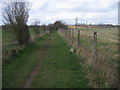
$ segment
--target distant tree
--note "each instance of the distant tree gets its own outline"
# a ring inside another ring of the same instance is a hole
[[[3,9],[2,13],[3,17],[3,21],[5,25],[9,25],[10,27],[11,28],[12,28],[16,36],[17,42],[18,40],[19,45],[24,45],[28,44],[30,38],[29,31],[27,24],[28,19],[29,15],[30,5],[29,7],[29,2],[24,2],[14,1],[16,2],[11,2],[6,4],[6,5]]]
[[[67,28],[67,26],[60,21],[56,21],[54,24],[55,31],[56,30],[58,30],[58,28]]]
[[[55,29],[53,24],[49,24],[48,26],[47,24],[47,30],[49,30],[51,32]]]

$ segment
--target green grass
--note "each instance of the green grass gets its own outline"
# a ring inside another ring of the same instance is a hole
[[[32,83],[31,87],[34,88],[32,87],[36,88],[34,87],[40,88],[38,87],[45,88],[78,88],[87,87],[88,80],[85,77],[85,75],[84,70],[80,64],[81,63],[83,59],[78,59],[78,58],[73,52],[73,54],[69,52],[70,47],[68,46],[67,45],[63,39],[57,34],[55,34],[55,39],[52,46],[51,47],[47,56],[44,60],[42,64],[41,68],[37,74],[33,82]]]
[[[84,68],[82,68],[81,64],[83,61],[83,59],[76,56],[75,53],[70,53],[69,50],[70,48],[61,37],[58,33],[52,33],[54,34],[49,34],[44,36],[37,41],[33,43],[27,47],[25,47],[24,51],[19,55],[10,59],[10,62],[8,63],[3,64],[3,88],[14,88],[23,87],[24,84],[30,73],[31,73],[38,62],[37,62],[39,59],[39,54],[42,54],[44,48],[47,48],[48,54],[43,57],[42,63],[39,67],[39,69],[33,81],[30,86],[30,87],[39,88],[78,88],[87,87],[89,81],[88,80],[85,73]],[[48,44],[46,46],[45,41],[48,40]],[[52,39],[49,38],[53,37],[52,38]],[[50,43],[52,44],[49,44]]]
[[[32,71],[36,64],[38,60],[39,53],[41,53],[43,45],[43,44],[45,41],[50,35],[47,35],[41,38],[37,41],[26,47],[24,49],[21,54],[15,57],[13,57],[8,60],[10,62],[3,64],[3,88],[11,88],[22,87],[25,81],[28,76]]]
[[[18,51],[23,48],[19,46],[17,41],[16,38],[16,37],[12,29],[6,29],[8,28],[4,29],[6,28],[2,29],[2,39],[1,37],[2,41],[1,39],[2,43],[3,56],[3,60],[6,61],[9,57],[13,56],[11,55],[6,54],[7,51],[9,51],[9,52],[13,50],[18,50]],[[33,28],[29,28],[30,35],[31,39],[32,42],[33,39],[32,38],[36,37],[35,36],[35,34],[33,30],[35,30]],[[12,54],[12,53],[11,52],[11,54]]]
[[[2,30],[2,42],[3,48],[2,46],[3,50],[7,50],[12,47],[14,43],[13,43],[15,40],[15,36],[13,32],[11,31],[13,30],[10,30],[6,29],[7,30],[3,29],[5,30]]]
[[[3,50],[5,51],[11,48],[13,48],[13,49],[18,46],[17,44],[16,37],[12,29],[3,29],[2,32],[2,38]],[[31,37],[35,36],[35,34],[33,30],[35,29],[29,28],[30,36]],[[15,42],[16,40],[16,44]]]

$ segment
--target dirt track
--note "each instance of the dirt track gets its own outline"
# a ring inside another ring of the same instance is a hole
[[[29,88],[30,85],[36,74],[40,68],[39,68],[41,64],[44,57],[46,57],[48,51],[49,51],[48,47],[49,48],[48,44],[49,46],[52,42],[54,37],[53,38],[54,34],[50,39],[48,39],[44,42],[43,47],[40,47],[44,49],[38,53],[37,57],[38,55],[37,59],[38,58],[37,64],[36,62],[36,66],[31,73],[26,81],[24,86],[22,87],[25,88]]]

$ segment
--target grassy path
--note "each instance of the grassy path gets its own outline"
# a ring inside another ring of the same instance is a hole
[[[9,63],[5,64],[3,64],[3,88],[17,88],[21,87],[28,88],[26,87],[33,88],[78,88],[87,87],[88,81],[85,76],[84,70],[80,64],[82,61],[82,59],[77,57],[75,54],[69,52],[70,47],[68,46],[58,33],[51,33],[53,34],[48,34],[44,36],[37,41],[25,48],[23,52],[19,55],[13,58],[11,58]]]
[[[50,44],[54,41],[50,38],[54,37],[52,36],[48,39],[46,39],[42,46],[43,49],[41,50],[40,51],[37,57],[38,61],[37,59],[38,62],[37,62],[35,67],[33,71],[31,73],[28,79],[25,84],[24,88],[28,88],[30,85],[36,74],[40,68],[39,66],[41,66],[42,59],[47,56],[47,53],[49,49],[47,48],[50,48],[46,46],[50,45],[52,45]]]

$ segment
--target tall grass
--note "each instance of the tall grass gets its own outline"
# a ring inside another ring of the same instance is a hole
[[[72,39],[66,35],[68,34],[65,33],[69,31],[60,31],[60,33],[72,47],[73,48],[75,49],[76,53],[84,58],[85,60],[84,64],[83,65],[85,69],[86,67],[86,71],[88,74],[88,78],[89,78],[91,82],[89,84],[93,87],[117,87],[118,83],[118,78],[117,71],[118,63],[117,65],[118,59],[118,51],[117,42],[113,40],[112,41],[108,39],[112,39],[112,36],[115,37],[114,35],[115,32],[117,35],[117,29],[115,30],[111,29],[99,28],[97,29],[81,29],[80,40],[80,46],[78,46],[77,39],[77,30],[74,30],[74,37],[71,37],[75,39]],[[93,60],[92,54],[93,44],[93,33],[94,31],[98,32],[97,47],[97,56],[96,65],[94,65]],[[108,30],[108,35],[107,33]],[[104,38],[105,36],[105,40]]]

